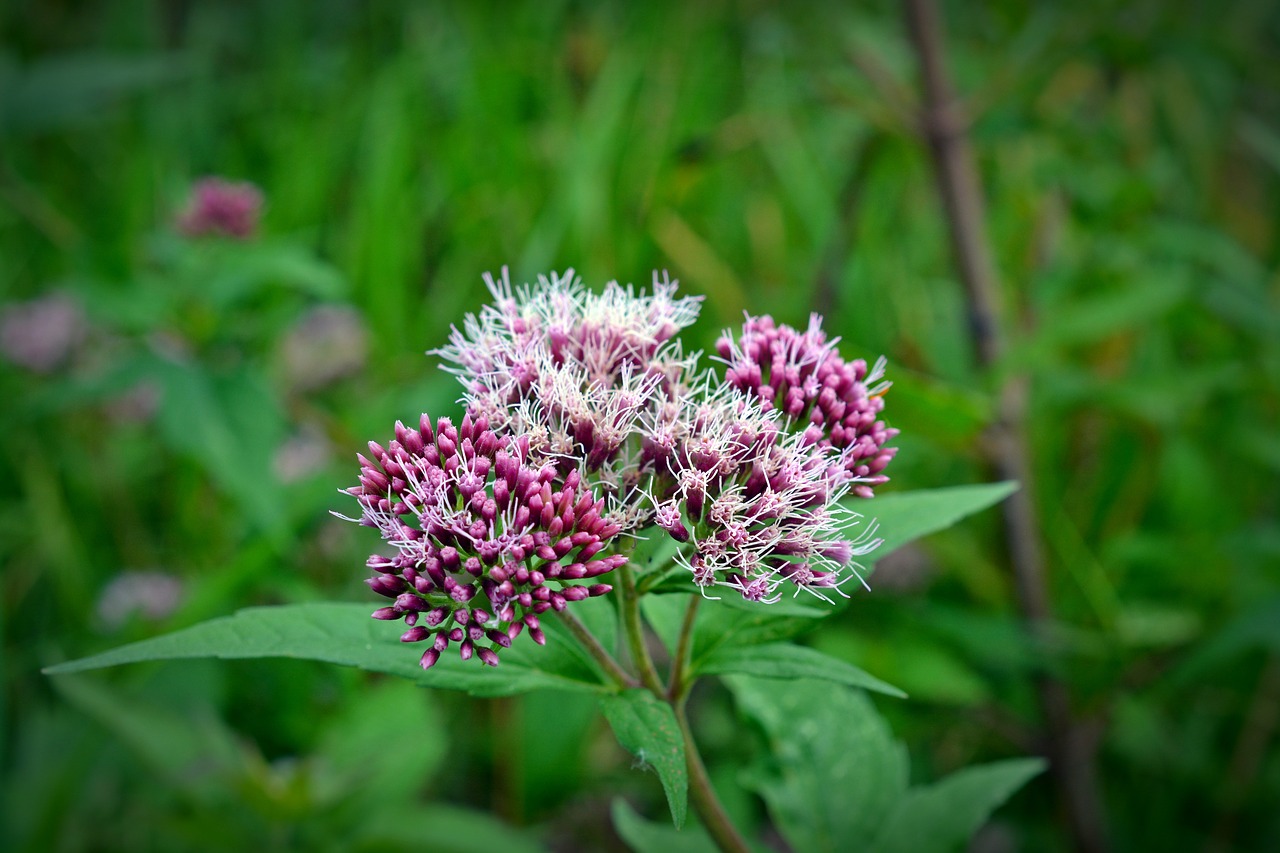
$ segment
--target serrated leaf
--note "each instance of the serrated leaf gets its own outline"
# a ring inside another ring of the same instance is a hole
[[[404,677],[428,687],[462,690],[477,696],[504,696],[544,687],[593,692],[606,689],[595,671],[574,652],[570,640],[554,619],[545,621],[548,644],[544,647],[521,641],[501,653],[501,665],[494,670],[446,653],[430,671],[419,668],[416,650],[397,641],[402,626],[371,619],[369,604],[333,603],[308,603],[244,609],[232,616],[215,619],[173,633],[127,645],[108,652],[46,668],[48,674],[68,673],[149,660],[211,657],[229,659],[284,657],[326,661]]]
[[[747,647],[722,646],[698,662],[695,672],[723,675],[735,674],[782,679],[813,678],[882,693],[900,698],[907,697],[904,692],[853,665],[808,647],[786,643],[776,643]]]
[[[987,819],[991,813],[1026,783],[1045,769],[1045,762],[1037,758],[1023,758],[962,769],[932,785],[915,787],[899,800],[869,849],[873,853],[946,853],[962,846]]]
[[[870,561],[880,560],[904,544],[951,526],[960,520],[1000,502],[1017,490],[1018,484],[1007,481],[881,495],[869,500],[858,500],[844,504],[868,518],[875,519],[879,526],[878,534],[885,542],[869,556]]]
[[[764,798],[775,822],[794,850],[837,853],[857,847],[875,835],[885,817],[905,792],[907,784],[907,755],[863,693],[828,681],[795,680],[778,690],[778,682],[733,675],[726,678],[741,711],[761,724],[771,752],[753,767],[747,783]]]
[[[675,827],[679,829],[683,824],[686,816],[688,779],[683,738],[672,707],[645,690],[633,689],[619,694],[601,697],[600,702],[602,710],[620,744],[634,755],[642,765],[651,766],[657,772],[666,794]]]
[[[637,814],[626,801],[615,797],[611,809],[611,813],[615,830],[634,853],[716,853],[717,847],[706,833],[699,826],[691,825],[678,829],[648,821]]]

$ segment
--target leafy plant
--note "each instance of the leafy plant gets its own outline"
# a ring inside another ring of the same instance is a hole
[[[684,827],[689,800],[707,837],[723,850],[747,850],[748,843],[729,817],[706,771],[685,707],[701,677],[726,677],[742,713],[762,726],[767,749],[749,777],[787,839],[799,849],[947,849],[973,832],[989,811],[1041,768],[1035,760],[972,770],[927,789],[907,789],[905,758],[861,690],[905,695],[854,665],[792,642],[849,599],[841,587],[870,569],[854,559],[889,550],[1008,496],[1008,484],[903,494],[887,501],[888,547],[861,511],[895,451],[884,446],[896,433],[877,418],[884,404],[883,363],[844,362],[814,319],[805,332],[749,316],[739,336],[720,339],[724,375],[684,355],[673,335],[697,316],[698,300],[675,297],[676,284],[656,277],[652,295],[611,284],[600,295],[586,290],[569,273],[518,289],[489,278],[495,303],[457,328],[442,354],[464,386],[467,411],[460,425],[423,415],[417,428],[396,424],[396,439],[360,457],[359,522],[377,530],[393,550],[369,557],[369,587],[392,602],[365,619],[360,605],[317,603],[255,608],[47,670],[59,674],[136,661],[200,657],[297,657],[350,665],[481,696],[508,696],[544,687],[592,693],[619,742],[661,781],[675,829]],[[639,849],[648,849],[640,824],[620,805],[618,829]],[[650,635],[664,645],[669,662],[661,673],[650,649]],[[383,623],[395,620],[409,628],[396,641]],[[401,647],[419,642],[427,646],[416,662]],[[90,690],[71,692],[107,715]],[[783,603],[783,591],[813,599]],[[782,691],[759,679],[786,679]]]

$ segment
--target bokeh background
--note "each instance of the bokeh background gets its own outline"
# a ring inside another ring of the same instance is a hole
[[[454,410],[457,387],[424,353],[485,299],[480,273],[509,265],[516,281],[572,266],[594,287],[614,278],[642,286],[662,268],[708,299],[691,342],[705,348],[746,309],[798,325],[820,309],[847,357],[887,355],[894,384],[885,413],[902,434],[886,492],[991,480],[984,439],[998,386],[1019,373],[1029,378],[1030,481],[1055,617],[1050,648],[1038,655],[1024,641],[997,512],[989,512],[882,563],[868,592],[809,640],[908,690],[909,701],[875,701],[910,748],[914,779],[929,780],[969,763],[1043,751],[1045,731],[1031,683],[1042,666],[1066,684],[1117,850],[1277,849],[1280,839],[1280,153],[1280,7],[1265,2],[944,4],[948,69],[970,112],[1010,350],[995,370],[979,369],[926,147],[917,128],[918,66],[898,3],[623,3],[85,2],[12,0],[0,7],[0,545],[3,635],[0,847],[11,850],[601,849],[615,844],[606,809],[617,791],[660,820],[661,795],[653,775],[634,772],[587,700],[547,693],[498,702],[435,694],[334,667],[287,661],[146,665],[79,679],[46,679],[39,667],[261,603],[363,598],[363,531],[331,519],[363,441],[386,436],[394,419]],[[1005,806],[973,843],[981,851],[1071,849],[1053,780],[1042,776]],[[196,180],[209,174],[254,183],[263,195],[262,220],[248,237],[184,234],[178,225]],[[720,691],[695,696],[695,721],[732,809],[759,822],[761,805],[735,784],[753,741]]]

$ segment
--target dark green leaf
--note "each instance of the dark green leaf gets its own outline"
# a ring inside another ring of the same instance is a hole
[[[464,662],[448,653],[431,669],[424,671],[417,666],[420,649],[397,642],[402,626],[370,619],[371,604],[311,603],[272,607],[250,608],[173,633],[134,643],[95,656],[46,668],[49,674],[67,673],[148,660],[212,657],[228,659],[271,657],[286,657],[326,661],[405,677],[429,687],[463,690],[478,696],[511,695],[542,687],[584,691],[604,690],[594,671],[584,665],[555,620],[547,620],[548,645],[543,648],[525,640],[502,652],[500,667],[492,670],[474,660]]]
[[[672,707],[641,688],[600,698],[602,710],[621,745],[635,755],[642,766],[652,766],[658,774],[666,794],[675,827],[679,829],[684,823],[687,806],[687,790],[688,782],[683,738]]]
[[[775,822],[794,850],[837,853],[862,846],[875,835],[885,817],[905,792],[907,783],[907,757],[904,749],[894,738],[864,693],[828,681],[794,680],[781,689],[777,681],[732,676],[726,679],[742,711],[761,725],[771,752],[754,766],[747,783],[763,797]]]
[[[715,853],[718,849],[707,834],[698,826],[691,824],[679,829],[647,821],[636,813],[624,799],[616,798],[613,802],[611,810],[614,827],[618,834],[634,853]]]
[[[387,680],[366,686],[352,696],[340,714],[328,725],[318,744],[316,756],[321,762],[316,774],[314,798],[321,802],[349,802],[354,799],[373,800],[379,806],[412,801],[423,780],[431,778],[443,760],[449,743],[448,729],[431,693],[403,680]],[[398,738],[394,748],[388,748],[388,720],[395,720],[397,730],[414,733],[411,737]]]
[[[1005,761],[963,769],[932,785],[911,788],[892,810],[870,849],[874,853],[943,853],[960,848],[987,819],[990,814],[1020,788],[1045,769],[1045,762],[1035,757]]]
[[[786,643],[774,643],[749,647],[722,646],[701,660],[695,671],[708,674],[739,674],[782,679],[811,678],[824,680],[904,698],[906,694],[897,688],[848,663],[808,647]]]
[[[176,790],[197,801],[212,801],[219,797],[224,786],[234,777],[243,772],[248,763],[234,735],[217,717],[212,708],[181,712],[126,696],[99,682],[84,678],[62,678],[55,682],[60,693],[72,705],[93,719],[128,747],[138,758],[157,772]]]
[[[353,845],[354,850],[380,853],[387,850],[428,850],[434,853],[543,853],[545,848],[525,832],[507,826],[485,812],[439,803],[398,810],[387,810],[374,817],[361,828]]]

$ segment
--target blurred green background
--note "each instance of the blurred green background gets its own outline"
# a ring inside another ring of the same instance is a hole
[[[147,665],[80,679],[46,679],[39,667],[260,603],[364,598],[365,531],[332,520],[363,440],[387,437],[393,419],[451,412],[459,390],[423,353],[486,298],[479,274],[509,264],[516,281],[573,265],[594,287],[614,278],[644,286],[662,268],[708,299],[689,343],[705,348],[746,309],[796,324],[821,309],[847,357],[889,356],[888,420],[903,431],[887,491],[990,480],[981,438],[1003,375],[1029,372],[1033,487],[1057,617],[1052,663],[1097,751],[1099,778],[1115,849],[1277,849],[1280,836],[1280,176],[1280,7],[1267,3],[947,4],[949,67],[970,108],[1012,346],[1007,363],[991,375],[977,369],[926,148],[914,128],[917,70],[898,4],[646,3],[28,2],[0,6],[0,295],[5,324],[0,375],[0,559],[3,563],[2,848],[12,850],[600,849],[617,843],[608,826],[609,795],[617,790],[661,820],[661,793],[652,775],[634,772],[587,700],[548,694],[492,702],[429,693],[335,667],[284,661]],[[1039,752],[1044,736],[994,511],[884,561],[867,592],[811,641],[908,690],[909,701],[878,700],[923,781],[976,761]],[[261,230],[250,240],[184,238],[173,227],[195,179],[210,174],[256,183],[266,199]],[[981,851],[1069,848],[1050,779],[1041,777],[1003,809],[973,843]],[[707,689],[693,708],[715,776],[731,788],[752,743],[720,690]],[[748,824],[763,819],[759,802],[741,792],[728,803]]]

